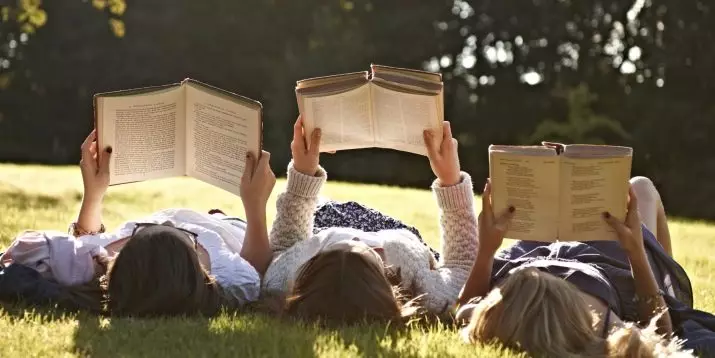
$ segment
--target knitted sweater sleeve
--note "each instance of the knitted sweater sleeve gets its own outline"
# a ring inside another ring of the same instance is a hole
[[[441,213],[439,217],[441,241],[442,263],[437,269],[422,269],[417,271],[414,280],[415,294],[425,294],[420,301],[427,310],[434,313],[442,313],[455,303],[459,293],[466,281],[472,266],[476,258],[478,239],[477,219],[475,213],[471,178],[467,173],[461,173],[462,182],[451,187],[442,187],[437,181],[431,186]]]
[[[271,248],[274,253],[279,253],[284,251],[300,241],[307,239],[312,236],[313,221],[320,190],[327,177],[326,173],[321,167],[315,176],[306,175],[294,170],[292,161],[288,167],[287,183],[285,192],[279,195],[276,205],[277,211],[271,230],[269,238]]]

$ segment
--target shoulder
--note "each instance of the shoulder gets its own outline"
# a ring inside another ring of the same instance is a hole
[[[312,236],[311,238],[299,242],[279,254],[275,255],[264,276],[262,286],[264,291],[273,292],[286,292],[288,289],[288,285],[294,278],[300,267],[312,257],[319,252],[322,241],[319,236]]]

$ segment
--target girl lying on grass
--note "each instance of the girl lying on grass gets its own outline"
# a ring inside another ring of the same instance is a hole
[[[312,134],[311,147],[307,148],[301,118],[295,122],[293,141],[291,145],[293,160],[288,167],[288,177],[285,191],[277,199],[277,215],[270,234],[270,243],[274,256],[261,285],[265,294],[285,297],[283,314],[310,321],[319,321],[329,324],[348,324],[367,321],[402,323],[414,311],[417,303],[428,311],[437,314],[444,312],[453,305],[474,261],[477,245],[477,225],[473,204],[472,184],[469,175],[460,171],[456,141],[452,137],[449,122],[444,122],[443,133],[425,133],[424,139],[428,150],[431,167],[438,180],[431,186],[439,209],[443,260],[439,266],[430,251],[411,230],[403,229],[381,230],[369,232],[338,223],[315,234],[313,226],[319,192],[327,177],[325,170],[319,166],[320,129],[316,129]]]
[[[166,209],[144,218],[128,222],[112,233],[105,233],[102,221],[102,202],[109,183],[109,162],[111,147],[98,157],[96,133],[92,132],[82,145],[82,159],[80,163],[84,186],[84,194],[78,219],[70,228],[79,241],[57,236],[40,240],[50,242],[50,266],[55,268],[55,276],[66,266],[71,272],[68,276],[75,276],[74,282],[58,281],[65,284],[84,283],[93,275],[101,276],[109,263],[105,286],[95,282],[70,288],[68,293],[89,302],[84,307],[101,311],[101,300],[107,293],[109,314],[136,317],[198,314],[211,315],[223,308],[236,308],[259,298],[261,278],[272,256],[268,243],[266,223],[266,204],[276,180],[269,166],[270,154],[264,151],[259,160],[249,155],[241,185],[241,197],[245,208],[247,223],[225,220],[216,216],[185,209]],[[13,262],[12,253],[28,252],[26,244],[47,233],[28,232],[15,240],[3,261]],[[97,256],[100,263],[93,268],[85,262],[89,256],[80,254],[88,247],[99,248]],[[69,244],[62,257],[58,257],[53,249],[58,243]]]
[[[685,347],[705,356],[713,353],[713,315],[692,309],[692,289],[685,271],[672,259],[670,236],[664,211],[659,194],[650,180],[640,177],[631,179],[630,199],[625,224],[604,212],[604,220],[618,233],[618,241],[540,243],[521,240],[497,254],[512,217],[519,208],[511,207],[497,217],[492,211],[489,182],[485,186],[482,212],[479,219],[480,244],[476,261],[459,299],[462,306],[456,318],[469,322],[463,333],[466,340],[473,343],[500,342],[508,347],[538,356],[561,357],[677,357],[692,355],[681,347],[682,342],[672,335],[686,339]],[[645,327],[638,326],[635,322],[644,322]]]

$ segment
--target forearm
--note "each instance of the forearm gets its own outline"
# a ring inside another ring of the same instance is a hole
[[[490,252],[482,252],[478,252],[476,260],[471,270],[468,278],[459,296],[457,303],[460,305],[467,303],[471,299],[477,297],[484,297],[489,291],[491,287],[491,283],[492,267],[494,258],[494,254]]]
[[[99,232],[102,226],[102,197],[89,197],[85,195],[82,201],[80,210],[76,221],[77,229],[89,232]]]
[[[432,188],[440,210],[440,215],[439,219],[440,225],[442,259],[444,267],[464,267],[469,268],[474,264],[478,243],[478,230],[473,201],[472,182],[468,174],[462,172],[459,183],[449,186],[442,186],[439,180],[432,184]]]
[[[290,164],[288,170],[288,179],[286,185],[286,192],[280,194],[276,202],[276,216],[272,226],[269,239],[271,248],[274,252],[284,250],[299,241],[307,239],[312,233],[313,220],[320,190],[327,177],[325,171],[321,168],[315,176],[309,176],[296,171]]]
[[[658,333],[667,335],[672,333],[672,324],[669,313],[666,309],[666,304],[663,297],[659,293],[659,287],[656,281],[648,260],[647,256],[644,251],[633,254],[629,254],[629,259],[637,297],[638,295],[638,309],[639,317],[644,321],[649,321],[658,314],[662,313],[657,323]]]
[[[240,255],[254,267],[262,277],[270,263],[273,255],[269,245],[266,214],[266,207],[251,209],[247,208],[246,216],[247,222],[247,228],[244,243],[242,247]]]

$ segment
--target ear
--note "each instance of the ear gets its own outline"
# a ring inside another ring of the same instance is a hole
[[[167,220],[168,221],[166,221],[160,224],[163,226],[175,227],[175,226],[172,222]]]

